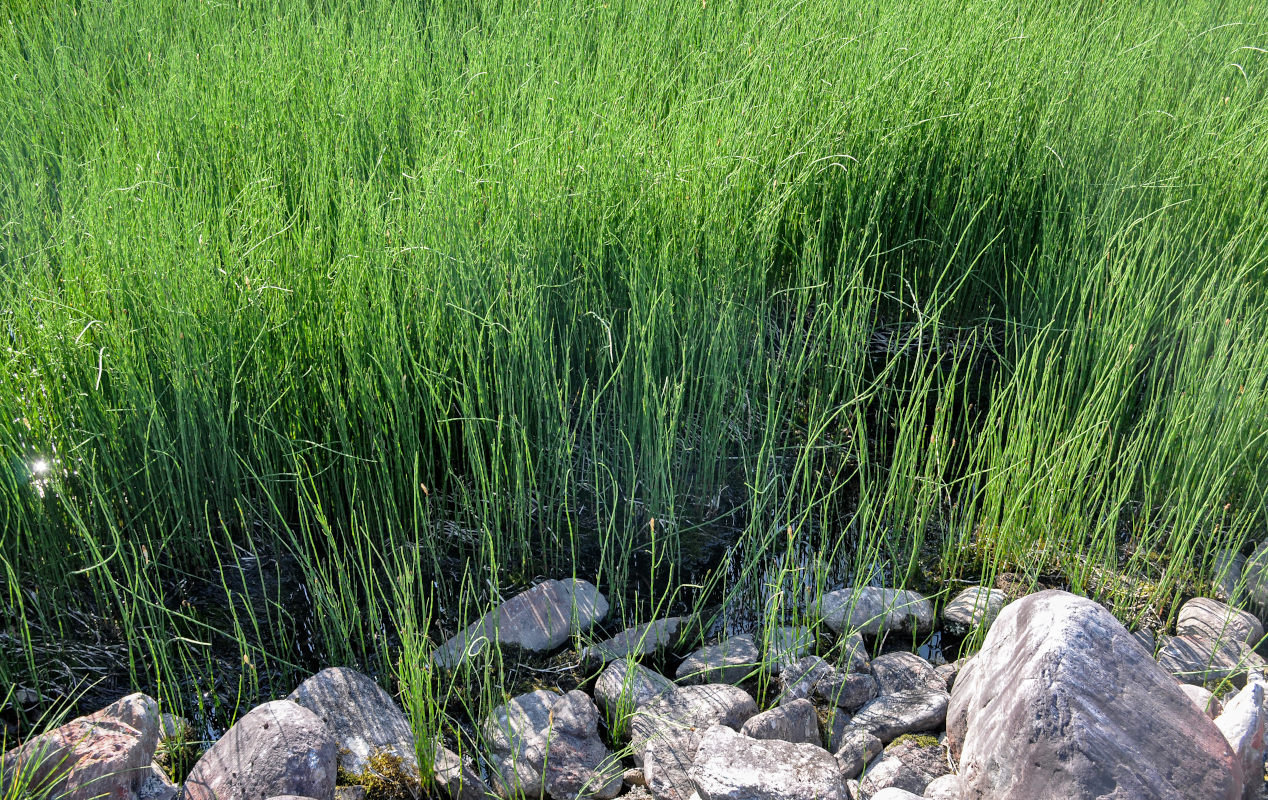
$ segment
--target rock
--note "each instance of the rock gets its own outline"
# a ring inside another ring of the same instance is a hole
[[[782,626],[774,628],[766,644],[765,661],[773,674],[779,674],[785,666],[796,662],[810,653],[815,647],[815,634],[810,628],[804,627]]]
[[[924,790],[923,795],[928,800],[960,800],[962,793],[962,789],[959,776],[954,774],[946,774],[931,781]]]
[[[736,729],[756,713],[756,706],[751,696],[737,687],[725,684],[680,686],[668,694],[657,697],[637,709],[630,721],[631,752],[636,763],[642,766],[649,790],[657,800],[688,800],[696,790],[688,773],[696,754],[702,732],[717,723]]]
[[[946,721],[949,697],[945,691],[925,689],[914,689],[878,697],[864,705],[854,717],[853,724],[869,731],[883,742],[887,743],[904,734],[939,730]]]
[[[1217,597],[1231,604],[1240,606],[1245,600],[1246,592],[1243,577],[1245,566],[1247,562],[1245,556],[1233,549],[1224,549],[1217,553],[1212,564],[1213,587]]]
[[[192,726],[187,719],[168,713],[160,714],[159,735],[160,741],[175,739],[184,740],[190,738],[192,731]]]
[[[1181,684],[1180,689],[1212,720],[1222,712],[1222,706],[1218,698],[1209,690],[1204,687],[1191,684]]]
[[[619,659],[610,663],[597,678],[594,690],[595,699],[611,719],[628,714],[641,705],[660,695],[673,691],[675,686],[669,679],[638,664]]]
[[[365,786],[358,785],[346,786],[336,787],[335,791],[334,800],[367,800],[367,796],[368,792]]]
[[[338,755],[338,767],[354,777],[371,771],[371,757],[388,757],[400,766],[399,777],[410,783],[417,782],[418,770],[413,733],[403,712],[390,695],[368,676],[347,667],[325,668],[303,682],[286,698],[320,717],[334,740]]]
[[[817,656],[807,656],[786,666],[779,674],[780,693],[778,702],[783,703],[811,697],[819,681],[834,674],[835,670],[823,659]]]
[[[670,617],[631,627],[624,630],[607,640],[586,648],[582,652],[582,660],[589,665],[602,665],[612,661],[644,656],[652,654],[676,641],[683,626],[687,620],[683,617]]]
[[[670,693],[654,698],[637,709],[630,722],[631,747],[636,763],[647,745],[675,733],[688,733],[693,736],[690,747],[692,757],[697,746],[699,733],[717,723],[737,730],[756,713],[756,706],[751,696],[740,688],[726,684],[678,686]]]
[[[895,742],[886,750],[881,758],[870,765],[860,782],[860,787],[865,795],[872,794],[889,787],[898,787],[917,794],[923,794],[927,786],[932,780],[950,772],[945,752],[930,736],[926,742],[914,737],[908,737]]]
[[[742,726],[740,732],[750,738],[767,740],[776,739],[794,743],[804,743],[820,745],[822,741],[819,731],[818,716],[814,706],[809,700],[801,699],[772,709],[749,718]]]
[[[943,628],[949,635],[963,637],[979,627],[988,628],[1008,601],[1005,591],[982,586],[965,588],[945,607],[942,614]]]
[[[316,800],[333,800],[337,767],[335,742],[323,721],[312,712],[287,699],[260,705],[238,720],[195,764],[184,783],[184,800],[223,800],[227,798],[268,797],[290,794],[310,797]]]
[[[1265,758],[1265,683],[1253,680],[1225,705],[1224,711],[1213,722],[1228,742],[1240,764],[1245,783],[1242,794],[1243,800],[1257,800],[1263,795]]]
[[[162,769],[156,764],[151,764],[150,769],[134,791],[135,800],[172,800],[178,795],[178,789],[170,780]]]
[[[831,706],[825,712],[821,727],[824,732],[823,746],[830,751],[836,751],[846,732],[851,726],[852,719],[849,713],[839,707]]]
[[[570,636],[587,630],[606,615],[609,606],[605,597],[591,584],[583,580],[548,580],[511,598],[450,639],[433,653],[434,661],[442,667],[453,669],[467,657],[481,652],[491,642],[507,645],[514,645],[531,652],[546,652],[557,648],[566,642]]]
[[[872,674],[846,673],[835,671],[820,679],[815,685],[814,696],[824,701],[853,712],[877,696],[878,690],[877,683]]]
[[[296,795],[290,794],[292,795],[276,795],[268,799],[270,800],[316,800],[305,796]],[[349,800],[349,798],[336,796],[335,800]],[[356,787],[362,789],[362,793],[364,791],[363,787]]]
[[[481,800],[490,793],[489,788],[476,771],[462,761],[459,756],[446,748],[438,746],[434,760],[434,776],[437,788],[452,800]]]
[[[945,691],[947,687],[944,680],[939,677],[933,665],[919,655],[909,652],[893,652],[879,656],[871,661],[872,675],[876,683],[878,695],[892,694],[902,691],[921,688]]]
[[[1146,629],[1139,629],[1131,633],[1132,636],[1151,657],[1157,653],[1157,643],[1154,634],[1150,631]]]
[[[922,796],[897,787],[889,787],[882,790],[871,796],[870,800],[925,800]]]
[[[61,800],[127,800],[151,775],[151,765],[158,740],[159,718],[155,701],[143,693],[127,696],[105,708],[27,740],[22,746],[9,751],[0,760],[0,796],[9,797],[13,776],[21,774],[26,782],[24,797],[43,794]]]
[[[948,692],[952,690],[955,679],[963,663],[963,660],[958,660],[953,662],[942,664],[935,667],[935,673]]]
[[[646,778],[642,770],[635,768],[626,770],[623,774],[623,781],[630,786],[646,786]]]
[[[1259,619],[1250,613],[1233,608],[1221,602],[1207,598],[1194,598],[1185,603],[1179,611],[1177,623],[1177,635],[1215,640],[1233,638],[1252,647],[1257,646],[1264,636],[1264,629]]]
[[[725,726],[715,724],[702,735],[694,762],[689,772],[702,800],[848,800],[847,791],[837,763],[824,749],[812,744],[797,744],[780,740],[757,740],[743,735]]]
[[[931,632],[934,626],[934,612],[931,604],[925,597],[913,591],[865,587],[838,590],[824,595],[821,608],[824,622],[836,633],[858,632],[866,636],[877,636],[890,632],[900,632],[919,636]]]
[[[992,625],[979,652],[957,677],[947,725],[950,751],[959,761],[964,800],[1089,800],[1093,798],[1198,798],[1231,800],[1241,793],[1241,768],[1216,728],[1107,610],[1092,601],[1061,591],[1047,590],[1023,598],[1007,606]]]
[[[493,749],[493,759],[499,774],[495,776],[499,793],[505,797],[540,797],[543,793],[556,800],[572,800],[578,797],[611,798],[619,794],[622,785],[620,764],[598,736],[598,709],[587,695],[575,690],[563,695],[545,690],[538,690],[515,698],[494,710],[482,724],[482,730]]]
[[[687,684],[710,683],[738,683],[746,679],[760,667],[760,656],[752,637],[748,635],[736,635],[717,644],[698,649],[681,663],[676,673],[677,682]]]
[[[837,659],[836,670],[848,673],[870,673],[871,669],[868,650],[861,635],[857,633],[853,633],[840,639],[835,649],[839,651]]]
[[[1262,673],[1268,664],[1243,641],[1229,638],[1217,640],[1187,636],[1166,637],[1157,655],[1157,663],[1181,681],[1196,684],[1214,684],[1228,679],[1239,687],[1245,685],[1248,672]]]
[[[1243,569],[1244,590],[1242,594],[1251,610],[1262,618],[1268,613],[1268,539],[1256,546],[1251,556],[1246,562]],[[1239,598],[1234,596],[1233,602],[1237,602]]]
[[[883,752],[883,743],[874,735],[865,729],[852,726],[845,730],[833,752],[837,759],[844,777],[851,778],[858,776],[864,768]]]

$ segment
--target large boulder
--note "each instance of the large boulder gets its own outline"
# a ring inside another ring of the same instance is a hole
[[[418,770],[413,733],[403,712],[390,695],[368,676],[347,667],[332,667],[321,671],[301,683],[287,698],[317,715],[325,724],[334,739],[338,753],[338,766],[350,775],[359,776],[371,769],[371,759],[391,759],[406,780],[416,781]]]
[[[53,730],[30,739],[21,746],[6,753],[0,761],[0,796],[9,797],[9,792],[18,791],[12,782],[20,775],[25,784],[23,796],[45,796],[67,800],[127,800],[151,775],[151,764],[158,741],[159,714],[154,700],[143,694],[132,694],[97,712],[74,720]]]
[[[676,641],[683,626],[688,620],[683,617],[669,617],[627,628],[610,638],[584,649],[581,654],[584,662],[591,665],[604,665],[611,661],[620,660],[652,654]]]
[[[546,652],[562,646],[571,635],[587,630],[606,615],[609,608],[606,598],[591,584],[583,580],[548,580],[511,598],[450,639],[433,653],[434,662],[445,668],[454,668],[469,656],[481,652],[491,643],[517,646],[530,652]]]
[[[933,630],[935,617],[932,605],[927,598],[914,591],[867,587],[853,587],[830,592],[823,596],[821,607],[822,619],[835,633],[857,632],[867,636],[879,636],[891,631],[921,636]]]
[[[333,800],[337,770],[337,746],[324,722],[312,712],[289,700],[279,700],[258,706],[240,719],[200,758],[188,775],[184,787],[184,800],[217,800],[270,797],[290,794],[322,800]]]
[[[760,655],[751,635],[737,635],[711,646],[700,648],[682,661],[677,670],[676,677],[679,683],[739,683],[751,676],[760,666]]]
[[[1176,625],[1177,635],[1210,639],[1235,639],[1252,647],[1256,647],[1264,636],[1264,629],[1260,620],[1252,614],[1232,607],[1217,600],[1199,597],[1191,599],[1180,608]]]
[[[1241,767],[1221,733],[1108,611],[1090,600],[1054,589],[1031,595],[1006,606],[994,623],[980,651],[956,678],[948,719],[948,738],[953,756],[959,759],[963,800],[1070,800],[1155,798],[1233,800],[1241,795]]]
[[[797,744],[780,740],[757,740],[736,732],[729,727],[716,725],[709,728],[702,737],[692,766],[689,773],[702,800],[848,800],[848,794],[838,764],[828,752],[813,744]]]
[[[599,711],[587,695],[575,690],[563,695],[547,690],[539,690],[515,698],[494,710],[482,724],[482,729],[493,750],[493,758],[499,774],[494,776],[499,793],[504,797],[541,798],[544,794],[555,800],[573,800],[580,797],[615,798],[622,786],[620,763],[598,736]]]

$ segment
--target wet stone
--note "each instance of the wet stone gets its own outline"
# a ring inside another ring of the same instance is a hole
[[[866,587],[855,587],[830,592],[823,597],[821,608],[824,622],[836,633],[860,633],[865,636],[875,637],[892,632],[921,635],[931,632],[934,627],[934,610],[928,599],[914,591]]]

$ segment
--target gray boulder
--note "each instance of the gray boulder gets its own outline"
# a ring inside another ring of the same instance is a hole
[[[834,671],[814,684],[814,697],[852,712],[858,709],[878,695],[878,684],[873,675],[860,673],[846,673]]]
[[[20,747],[8,751],[0,761],[0,796],[10,797],[14,776],[21,774],[26,781],[25,791],[34,797],[42,793],[60,800],[88,800],[99,797],[108,800],[126,800],[151,777],[151,764],[158,741],[159,717],[154,699],[140,693],[127,696],[105,708],[29,739]]]
[[[445,668],[455,668],[466,658],[483,651],[490,643],[516,646],[531,652],[546,652],[562,646],[570,636],[587,630],[606,615],[609,607],[607,600],[593,585],[583,580],[548,580],[511,598],[450,639],[433,653],[434,662]]]
[[[390,695],[368,676],[347,667],[335,667],[322,670],[304,681],[286,698],[314,713],[323,721],[334,740],[338,754],[338,766],[350,775],[359,776],[370,770],[371,757],[387,757],[396,761],[405,775],[412,781],[417,781],[418,769],[412,730],[403,712]]]
[[[881,758],[869,765],[860,782],[860,787],[865,795],[873,794],[885,788],[896,787],[918,794],[923,794],[931,781],[950,772],[944,748],[936,744],[926,744],[911,737],[896,742],[886,749]]]
[[[656,697],[674,691],[675,685],[669,679],[638,664],[623,660],[610,662],[597,679],[594,690],[595,699],[611,719],[630,713],[636,708]]]
[[[1158,653],[1156,662],[1180,681],[1202,685],[1215,684],[1227,679],[1239,687],[1245,685],[1248,672],[1263,673],[1266,666],[1264,659],[1242,641],[1232,638],[1212,639],[1189,636],[1166,637]]]
[[[1224,736],[1240,763],[1245,783],[1242,795],[1243,800],[1257,800],[1263,796],[1265,757],[1265,684],[1258,681],[1252,681],[1225,705],[1224,711],[1215,719],[1214,724]]]
[[[333,800],[337,770],[336,744],[323,721],[312,712],[288,700],[279,700],[258,706],[240,719],[199,759],[190,772],[184,785],[184,800],[224,800],[228,798],[270,797],[289,794],[311,797],[315,800]]]
[[[704,733],[689,773],[702,800],[848,800],[847,791],[837,763],[828,752],[813,744],[797,744],[780,740],[757,740],[743,735],[725,726],[715,725]]]
[[[539,690],[515,698],[494,710],[482,723],[482,730],[493,751],[492,755],[497,772],[494,777],[498,793],[505,797],[549,797],[553,800],[573,800],[580,797],[592,797],[605,800],[616,796],[622,788],[621,765],[598,736],[598,709],[587,695],[575,690],[563,695],[548,690]]]
[[[1007,602],[1007,596],[1004,591],[982,586],[965,588],[942,611],[943,629],[952,636],[965,636],[979,627],[988,628]]]
[[[812,697],[819,681],[835,674],[835,669],[819,656],[806,656],[784,667],[779,674],[779,703],[785,703]]]
[[[956,679],[947,726],[951,754],[958,758],[964,800],[1065,800],[1171,798],[1235,799],[1241,792],[1241,768],[1218,730],[1107,610],[1089,600],[1054,589],[1030,595],[1007,606],[995,621],[980,650]]]
[[[846,729],[840,737],[833,752],[838,761],[843,776],[848,779],[858,776],[862,770],[883,752],[884,746],[880,739],[865,729],[852,726]]]
[[[864,705],[854,717],[853,724],[868,731],[885,743],[889,742],[904,734],[934,731],[942,728],[947,718],[949,695],[944,691],[925,689],[914,689],[878,697]]]
[[[636,710],[630,721],[631,751],[635,762],[642,767],[649,791],[658,800],[688,800],[695,791],[694,783],[688,773],[696,754],[702,732],[714,725],[723,725],[736,729],[756,713],[756,706],[751,696],[738,687],[725,684],[681,686],[667,694],[654,698]]]
[[[737,635],[711,646],[704,647],[694,652],[682,662],[676,672],[676,679],[682,684],[716,683],[739,683],[746,679],[760,667],[760,655],[752,637],[748,635]]]
[[[818,716],[814,706],[809,700],[801,699],[758,714],[745,721],[739,732],[753,739],[776,739],[789,742],[820,745],[822,741],[819,730]]]
[[[836,633],[858,632],[866,636],[878,636],[891,631],[919,635],[933,631],[935,617],[932,605],[927,598],[914,591],[866,587],[855,587],[838,590],[824,595],[821,606],[823,621]]]
[[[934,666],[921,656],[910,652],[892,652],[877,657],[871,661],[872,675],[876,683],[878,695],[885,695],[913,689],[932,689],[943,691],[947,689],[945,680],[939,676]]]
[[[1208,598],[1193,598],[1184,604],[1179,611],[1176,628],[1177,635],[1216,640],[1231,638],[1254,647],[1264,638],[1264,628],[1259,619],[1248,612],[1239,610],[1219,601]]]
[[[586,648],[582,652],[583,661],[590,665],[602,665],[612,661],[634,658],[652,654],[676,641],[684,624],[688,621],[683,617],[670,617],[631,627],[604,641]]]

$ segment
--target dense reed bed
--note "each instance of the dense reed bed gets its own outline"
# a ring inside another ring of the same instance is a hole
[[[314,666],[353,662],[388,678],[425,735],[500,698],[509,677],[495,655],[464,683],[435,680],[428,645],[535,576],[586,576],[608,593],[619,621],[690,607],[731,627],[763,627],[803,615],[821,592],[874,572],[935,594],[963,579],[1067,586],[1105,602],[1131,626],[1165,619],[1213,568],[1215,555],[1268,534],[1268,26],[1263,8],[1213,2],[796,2],[511,0],[53,3],[12,3],[0,31],[0,583],[3,595],[0,682],[63,698],[98,680],[147,688],[173,709],[224,723],[255,697],[283,694]]]

